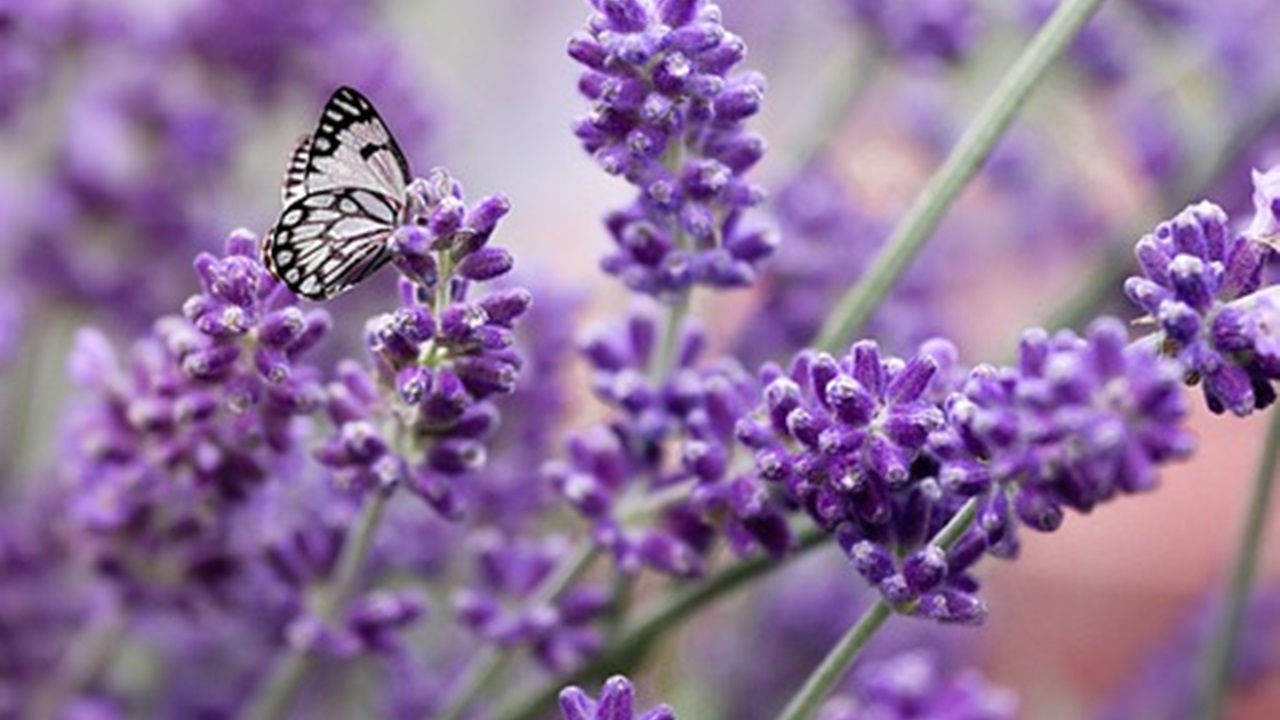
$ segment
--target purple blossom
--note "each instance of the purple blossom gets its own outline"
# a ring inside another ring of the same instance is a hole
[[[225,257],[202,256],[195,262],[204,290],[184,306],[190,319],[171,315],[158,321],[152,333],[135,343],[125,358],[118,358],[105,337],[93,330],[82,330],[68,362],[70,374],[83,393],[67,424],[65,473],[71,488],[69,513],[97,570],[118,583],[127,597],[182,603],[220,594],[243,564],[230,523],[232,514],[297,446],[293,420],[320,408],[323,396],[317,370],[297,360],[329,327],[323,312],[301,313],[290,296],[257,261],[255,238],[242,232],[229,236]],[[157,562],[167,571],[155,572]]]
[[[485,441],[497,428],[498,414],[490,399],[514,392],[522,360],[514,345],[513,327],[533,301],[523,288],[506,288],[475,299],[469,297],[472,286],[499,278],[513,267],[509,253],[487,243],[510,204],[501,196],[488,196],[467,207],[461,186],[444,169],[438,168],[409,186],[408,223],[397,230],[391,241],[397,266],[405,277],[399,282],[400,308],[371,318],[365,328],[365,344],[373,363],[371,371],[350,360],[339,364],[338,380],[329,386],[328,413],[337,431],[316,451],[321,462],[338,471],[342,483],[355,490],[388,492],[403,483],[446,516],[457,516],[463,508],[450,479],[478,471],[486,462]]]
[[[665,705],[659,705],[647,711],[637,714],[635,707],[635,689],[630,680],[620,675],[615,675],[604,682],[597,700],[592,698],[585,692],[576,686],[568,687],[561,691],[559,698],[560,709],[564,720],[675,720],[676,716],[671,708]]]
[[[930,341],[910,360],[882,356],[874,341],[859,341],[839,360],[825,353],[801,352],[787,372],[769,364],[762,370],[763,402],[752,416],[738,423],[738,439],[755,452],[756,472],[805,511],[821,529],[836,536],[858,572],[900,610],[950,622],[979,623],[986,611],[973,593],[977,585],[965,572],[1003,528],[974,532],[949,555],[926,542],[962,505],[966,496],[945,486],[936,474],[938,462],[929,452],[929,438],[943,429],[946,418],[940,405],[950,374],[937,372],[952,362],[956,352],[946,341]]]
[[[720,8],[709,0],[592,0],[593,13],[584,32],[570,38],[568,54],[585,67],[578,88],[594,104],[590,114],[576,121],[574,129],[586,149],[608,173],[623,176],[641,192],[631,207],[611,213],[605,222],[618,248],[601,265],[635,291],[663,297],[682,293],[695,284],[728,289],[752,283],[758,263],[772,253],[777,240],[769,230],[747,226],[742,212],[763,200],[763,191],[744,177],[764,154],[764,140],[744,129],[745,121],[759,111],[765,87],[763,76],[752,72],[730,73],[746,55],[745,43],[722,26]]]
[[[942,341],[929,342],[910,360],[882,356],[873,342],[860,340],[842,359],[808,351],[797,356],[788,373],[766,365],[761,405],[751,419],[739,423],[738,438],[754,451],[759,477],[779,487],[823,529],[836,537],[858,572],[900,611],[949,622],[979,622],[986,612],[968,569],[987,552],[1007,558],[1017,551],[1016,520],[1043,532],[1057,528],[1065,506],[1084,513],[1113,496],[1153,488],[1159,465],[1188,455],[1191,442],[1181,423],[1185,413],[1177,368],[1142,345],[1126,346],[1127,336],[1117,320],[1095,322],[1086,338],[1031,330],[1024,337],[1018,365],[1005,368],[975,367],[961,384],[953,347]],[[928,542],[969,498],[978,498],[976,521],[948,550]]]
[[[818,713],[819,720],[853,720],[863,718],[890,720],[1009,720],[1017,716],[1018,704],[1016,696],[1008,690],[989,684],[973,669],[950,677],[943,676],[934,657],[924,652],[917,651],[865,666],[857,673],[855,690],[850,696],[838,696],[828,701]]]
[[[1206,400],[1212,412],[1244,415],[1271,404],[1276,396],[1271,381],[1280,376],[1280,368],[1254,349],[1257,337],[1247,329],[1258,317],[1251,317],[1252,295],[1261,287],[1264,262],[1272,250],[1261,239],[1231,231],[1225,211],[1207,201],[1190,206],[1137,242],[1136,252],[1143,275],[1127,278],[1124,289],[1129,298],[1145,311],[1160,331],[1156,338],[1162,352],[1177,361],[1191,382],[1202,382]],[[1267,192],[1266,175],[1258,175],[1258,194],[1265,199]],[[1258,213],[1264,224],[1257,226],[1265,230],[1265,213]]]
[[[1189,456],[1193,442],[1182,424],[1186,413],[1178,369],[1143,343],[1127,345],[1127,331],[1119,321],[1106,318],[1093,322],[1085,339],[1066,331],[1051,336],[1038,328],[1023,334],[1017,366],[1002,368],[979,366],[972,371],[961,392],[947,402],[948,423],[955,434],[934,437],[935,452],[944,459],[940,472],[943,482],[964,493],[982,486],[973,479],[978,472],[991,482],[1015,489],[1013,511],[1024,524],[1041,531],[1055,530],[1063,518],[1063,506],[1083,513],[1119,494],[1142,492],[1156,486],[1158,465]]]

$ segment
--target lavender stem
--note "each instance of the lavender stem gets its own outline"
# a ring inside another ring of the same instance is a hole
[[[822,350],[835,353],[862,328],[880,302],[928,240],[947,209],[982,166],[1001,136],[1049,66],[1077,34],[1103,0],[1069,0],[1061,4],[1003,78],[940,167],[932,176],[869,267],[863,279],[840,299],[822,327],[816,346]]]
[[[1253,587],[1258,561],[1260,543],[1271,504],[1270,500],[1280,457],[1280,411],[1273,409],[1264,447],[1248,504],[1245,522],[1241,531],[1236,560],[1221,614],[1217,621],[1206,655],[1199,707],[1197,718],[1212,720],[1219,717],[1235,663],[1245,608]]]
[[[878,599],[853,625],[808,678],[776,720],[806,720],[814,715],[833,687],[844,675],[865,646],[876,634],[894,612],[890,605],[883,599]],[[961,508],[936,535],[930,544],[949,550],[975,520],[978,500],[974,498],[966,502]]]

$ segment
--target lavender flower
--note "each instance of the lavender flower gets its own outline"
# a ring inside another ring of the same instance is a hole
[[[444,169],[436,168],[423,180],[415,180],[409,190],[409,221],[393,235],[394,262],[405,278],[400,283],[400,308],[371,319],[366,326],[366,346],[373,362],[372,374],[352,361],[340,365],[338,382],[330,384],[328,412],[337,430],[316,453],[322,463],[338,470],[344,483],[355,490],[388,492],[403,482],[448,517],[460,514],[459,498],[448,479],[478,470],[485,461],[484,439],[496,430],[498,413],[488,399],[514,392],[521,359],[513,347],[515,322],[530,308],[531,294],[520,288],[505,289],[474,300],[467,299],[472,285],[496,279],[512,269],[510,254],[487,243],[509,206],[502,196],[487,197],[467,208],[461,186]]]
[[[292,419],[320,408],[322,396],[317,370],[296,361],[328,328],[323,312],[304,313],[256,260],[255,238],[242,232],[228,237],[226,257],[200,256],[195,264],[205,291],[186,303],[188,319],[172,316],[159,320],[152,334],[135,343],[123,366],[102,334],[82,330],[69,362],[72,377],[85,394],[68,424],[66,473],[73,487],[70,513],[98,570],[116,581],[127,597],[184,603],[219,593],[242,565],[229,523],[232,513],[297,446]]]
[[[948,557],[941,549],[924,543],[962,506],[965,497],[944,487],[934,474],[938,462],[927,452],[929,437],[942,429],[946,418],[938,402],[948,389],[932,386],[941,366],[955,357],[955,349],[943,341],[933,342],[909,361],[882,357],[874,341],[860,341],[840,360],[823,353],[801,352],[786,373],[774,365],[763,368],[763,404],[751,417],[739,423],[738,438],[755,452],[756,472],[806,511],[820,528],[835,535],[860,574],[901,610],[949,622],[980,622],[986,611],[973,593],[977,584],[964,572],[985,550],[988,537],[977,532]]]
[[[747,227],[741,214],[763,200],[763,191],[743,176],[764,155],[764,140],[744,129],[745,120],[759,112],[765,81],[758,73],[729,73],[747,52],[741,39],[723,29],[719,6],[707,0],[591,0],[596,13],[589,18],[587,32],[572,37],[567,52],[586,68],[578,87],[593,104],[592,114],[578,120],[574,128],[584,147],[608,173],[623,176],[641,192],[630,208],[612,213],[606,222],[618,249],[604,260],[602,267],[636,291],[663,297],[678,294],[697,284],[721,288],[740,287],[754,280],[757,264],[771,253],[777,241],[769,231]]]
[[[1017,366],[998,369],[981,366],[972,371],[960,395],[947,402],[948,421],[956,436],[934,439],[936,451],[944,460],[939,474],[945,484],[963,493],[980,486],[975,473],[999,485],[1015,488],[1013,512],[1027,525],[1041,531],[1055,530],[1063,518],[1062,506],[1083,512],[1121,493],[1141,492],[1155,487],[1157,466],[1189,455],[1193,443],[1182,425],[1186,410],[1180,390],[1178,368],[1142,344],[1128,346],[1126,328],[1116,319],[1102,319],[1092,324],[1085,339],[1064,331],[1052,336],[1038,329],[1024,333]],[[952,444],[957,440],[968,452],[960,452]],[[975,457],[983,462],[981,469],[972,464]]]
[[[675,720],[676,716],[671,708],[665,705],[660,705],[637,715],[635,709],[634,686],[625,676],[615,675],[604,682],[598,700],[594,700],[580,688],[573,686],[565,688],[560,694],[559,703],[563,720]]]
[[[858,718],[874,718],[886,720],[1010,720],[1017,716],[1017,699],[1010,691],[986,683],[974,670],[948,678],[943,677],[933,657],[920,651],[905,653],[898,657],[866,666],[857,673],[857,688],[851,696],[838,696],[827,702],[817,715],[820,720],[854,720]]]
[[[1225,212],[1212,203],[1204,202],[1189,207],[1139,241],[1135,250],[1144,275],[1127,279],[1125,293],[1158,325],[1160,350],[1178,361],[1191,382],[1202,382],[1206,400],[1212,412],[1244,415],[1273,403],[1276,396],[1270,381],[1280,377],[1280,368],[1254,349],[1260,337],[1248,328],[1259,316],[1250,311],[1254,299],[1245,299],[1261,287],[1263,264],[1271,249],[1257,238],[1232,232]],[[1261,207],[1255,226],[1265,231],[1269,207]],[[1257,176],[1259,197],[1266,198],[1265,176]]]
[[[1008,557],[1017,551],[1014,518],[1040,531],[1054,530],[1062,520],[1064,506],[1083,512],[1116,495],[1152,488],[1157,465],[1188,455],[1191,441],[1180,425],[1184,414],[1176,368],[1142,346],[1126,347],[1125,329],[1115,320],[1095,322],[1085,340],[1066,332],[1051,337],[1039,330],[1025,334],[1018,366],[998,369],[980,365],[956,386],[955,349],[943,341],[929,342],[910,361],[882,357],[874,343],[861,340],[840,360],[824,354],[800,353],[786,374],[774,366],[764,369],[763,404],[752,418],[739,424],[739,440],[755,450],[757,472],[801,506],[821,528],[835,535],[859,573],[901,611],[950,622],[980,622],[985,612],[968,568],[986,552]],[[928,542],[971,496],[980,499],[977,520],[948,551]]]

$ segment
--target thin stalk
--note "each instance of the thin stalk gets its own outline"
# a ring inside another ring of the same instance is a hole
[[[802,687],[778,716],[779,720],[804,720],[813,716],[822,702],[839,681],[862,650],[895,612],[884,599],[879,599],[869,607],[808,678]]]
[[[776,720],[807,720],[815,714],[832,689],[846,673],[862,650],[894,613],[894,609],[882,598],[869,607],[832,649],[788,703]],[[946,550],[951,548],[971,525],[976,515],[977,498],[972,498],[955,514],[933,539],[930,543]]]
[[[649,371],[649,380],[656,388],[670,378],[677,364],[682,329],[690,308],[692,291],[686,290],[681,292],[667,309],[665,324],[658,349],[650,364]]]
[[[836,352],[862,328],[872,313],[925,244],[944,214],[971,178],[978,172],[999,139],[1053,60],[1058,57],[1103,0],[1068,0],[1060,6],[1003,78],[939,169],[935,172],[872,263],[863,279],[840,299],[822,329],[816,344],[822,350]]]
[[[1280,455],[1280,410],[1272,408],[1269,428],[1240,535],[1235,564],[1221,615],[1218,619],[1206,655],[1197,717],[1203,720],[1215,720],[1219,718],[1235,664],[1245,609],[1253,587],[1258,561],[1260,546],[1271,504],[1271,497]]]
[[[344,545],[331,581],[316,590],[314,610],[318,619],[325,625],[331,624],[350,598],[383,516],[389,495],[377,491],[365,504],[355,524],[354,533]],[[241,716],[245,720],[276,720],[283,717],[294,694],[311,665],[311,656],[306,648],[291,648],[278,662],[265,682],[261,685]]]

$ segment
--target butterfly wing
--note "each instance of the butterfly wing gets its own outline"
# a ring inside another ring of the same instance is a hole
[[[269,270],[297,295],[314,300],[328,299],[346,291],[387,263],[393,257],[387,242],[397,226],[400,203],[394,196],[362,187],[339,187],[307,193],[294,199],[286,206],[277,222],[267,235],[263,250],[264,260]]]
[[[356,90],[344,86],[336,90],[323,108],[317,128],[309,140],[305,164],[300,185],[305,194],[342,187],[357,187],[377,191],[393,197],[401,197],[410,179],[408,164],[399,146],[371,102]],[[290,174],[286,176],[286,194],[294,166],[291,161]],[[293,160],[298,161],[300,147],[295,152]]]

